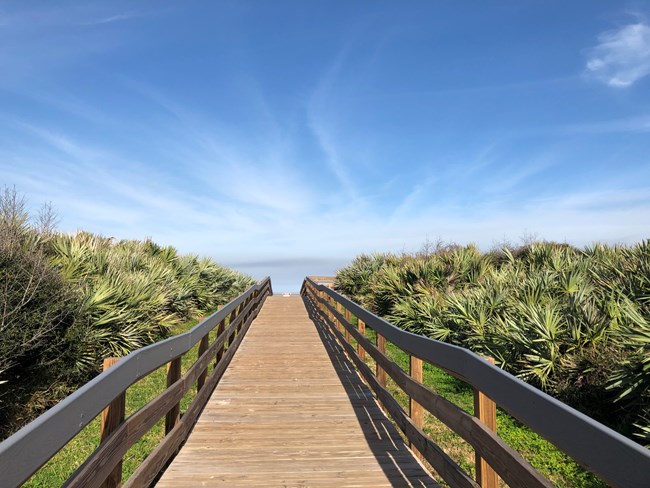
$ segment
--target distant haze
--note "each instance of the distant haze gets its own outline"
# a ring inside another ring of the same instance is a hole
[[[290,292],[298,292],[306,275],[330,276],[334,276],[337,270],[345,266],[348,262],[341,260],[335,260],[313,259],[306,258],[302,259],[292,259],[269,261],[230,263],[221,263],[253,276],[258,280],[267,276],[271,276],[272,280],[272,286],[275,293]]]

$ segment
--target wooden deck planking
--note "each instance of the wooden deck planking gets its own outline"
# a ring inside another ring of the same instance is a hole
[[[301,296],[268,298],[260,314],[251,327],[184,446],[158,482],[157,487],[227,486],[338,487],[419,487],[438,486],[409,450],[394,427],[378,407],[369,389],[359,378],[353,367],[327,332],[320,329],[308,318]]]

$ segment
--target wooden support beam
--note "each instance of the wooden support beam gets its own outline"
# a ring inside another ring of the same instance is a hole
[[[376,376],[380,385],[384,388],[386,385],[386,374],[385,370],[381,368],[378,362],[376,365]],[[377,333],[376,336],[377,343],[377,347],[382,354],[386,355],[386,343],[385,339],[381,334]]]
[[[229,325],[234,321],[238,313],[239,307],[238,305],[231,313],[229,317]]]
[[[231,313],[229,317],[229,325],[233,323],[240,312],[243,308],[243,304],[241,304],[235,308]],[[231,342],[233,342],[235,335],[236,330],[232,330],[231,334],[229,336],[224,344],[226,349],[228,348]]]
[[[225,328],[225,319],[218,324],[216,335],[217,338],[224,332]],[[223,346],[217,351],[215,359],[215,366],[216,366],[223,356],[225,347]]]
[[[180,356],[167,363],[167,380],[166,384],[168,388],[181,378],[181,360],[182,356]],[[165,434],[167,434],[173,429],[180,419],[180,401],[172,407],[166,415],[165,422]]]
[[[366,355],[366,351],[365,350],[360,342],[358,342],[357,345],[357,350],[359,357],[363,360],[365,360]],[[358,322],[357,326],[360,333],[365,337],[365,322],[358,318]]]
[[[409,415],[414,425],[420,429],[423,429],[423,416],[424,414],[422,406],[413,399],[413,397],[410,397],[409,406]],[[422,360],[410,354],[410,369],[409,373],[412,379],[422,384],[423,376]],[[422,457],[415,449],[412,442],[410,446],[415,452],[417,456]]]
[[[495,433],[497,429],[496,410],[496,403],[479,390],[474,389],[474,416],[491,430]],[[491,466],[476,452],[475,457],[476,480],[482,488],[498,488],[499,484],[499,479],[497,474]],[[494,364],[494,359],[489,357],[484,358],[489,362]]]
[[[207,333],[200,341],[197,355],[197,359],[201,357],[207,350],[209,346],[209,336]],[[200,374],[197,379],[197,392],[200,391],[204,384],[207,376],[207,364],[205,368]]]
[[[246,313],[239,324],[237,328],[237,333],[240,333],[239,332],[245,323],[248,318],[248,317],[252,312],[252,308],[250,311]],[[244,310],[253,300],[253,299],[252,295],[245,300],[241,310]]]
[[[343,310],[345,310],[345,318],[346,320],[350,325],[351,321],[351,314],[349,310],[342,306]],[[351,340],[351,337],[349,332],[346,328],[345,330],[345,337],[348,342],[352,341]]]
[[[125,392],[122,392],[102,411],[100,429],[100,444],[104,442],[109,436],[115,430],[124,422],[125,414]],[[99,488],[116,488],[120,486],[122,477],[122,459],[119,462],[103,482]],[[121,358],[114,357],[104,358],[103,365],[103,370],[105,371],[117,363]]]

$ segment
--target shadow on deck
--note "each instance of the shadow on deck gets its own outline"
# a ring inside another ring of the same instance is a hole
[[[395,486],[424,487],[435,487],[439,486],[432,478],[428,471],[414,458],[414,454],[406,445],[395,427],[378,406],[369,387],[363,382],[341,346],[327,326],[318,320],[309,310],[309,306],[305,302],[305,307],[323,343],[336,372],[349,398],[368,445],[387,476]]]

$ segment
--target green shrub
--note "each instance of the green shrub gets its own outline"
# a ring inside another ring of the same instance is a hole
[[[51,212],[45,212],[35,224],[30,224],[24,201],[13,189],[5,189],[0,196],[0,284],[3,288],[3,299],[0,305],[0,438],[4,438],[14,430],[59,400],[99,371],[104,357],[123,356],[134,350],[166,337],[172,326],[215,309],[241,293],[255,282],[252,278],[222,267],[209,258],[180,254],[172,247],[162,247],[151,241],[117,240],[85,232],[70,235],[53,232]]]
[[[36,391],[48,390],[56,397],[57,383],[70,376],[67,361],[71,353],[69,337],[74,326],[76,317],[77,297],[72,293],[63,277],[51,267],[43,250],[43,240],[49,237],[30,226],[25,208],[25,202],[13,190],[5,189],[0,195],[0,285],[2,289],[2,299],[0,303],[0,427],[0,436],[4,437],[13,424],[29,416],[42,400],[33,396]]]
[[[335,284],[337,289],[404,329],[472,349],[476,352],[492,356],[501,367],[597,419],[645,443],[650,443],[650,251],[650,240],[632,246],[609,246],[598,244],[582,250],[565,244],[545,242],[527,242],[524,246],[499,249],[483,254],[475,246],[437,245],[433,252],[399,256],[388,254],[362,256],[337,273]]]

